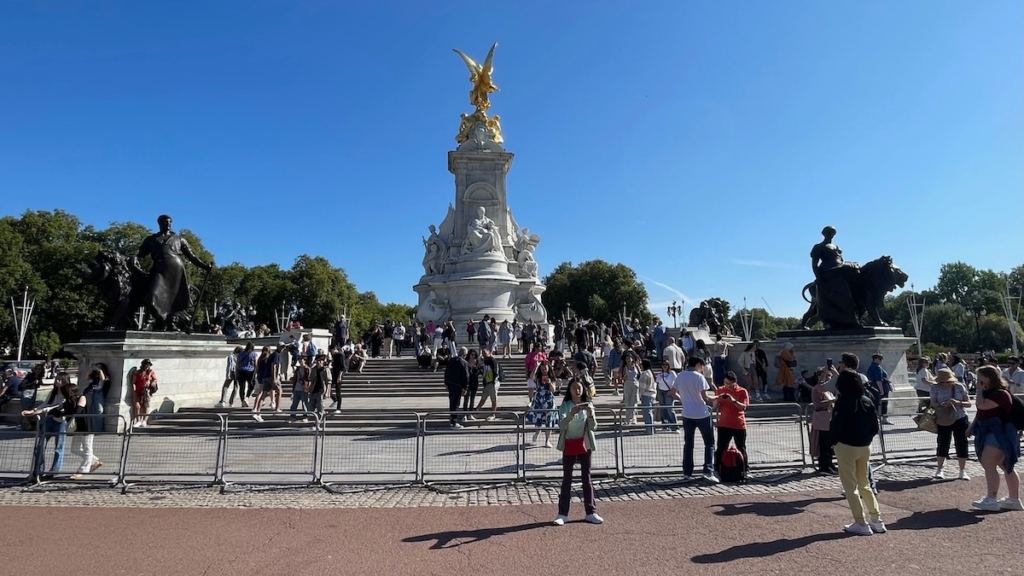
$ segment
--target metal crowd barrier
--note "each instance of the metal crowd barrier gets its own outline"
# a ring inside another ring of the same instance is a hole
[[[522,415],[516,412],[459,412],[458,417],[471,416],[476,419],[460,423],[461,429],[450,427],[449,412],[428,412],[421,421],[420,479],[427,486],[435,484],[455,484],[485,481],[514,482],[522,479],[522,462],[520,458],[522,438]],[[485,418],[494,415],[496,420],[490,422]]]
[[[190,432],[184,433],[169,431],[160,427],[127,428],[123,460],[121,464],[120,479],[124,492],[134,485],[147,484],[191,484],[214,485],[223,483],[221,463],[226,427],[226,415],[203,412],[160,413],[159,422],[175,422],[181,427],[190,428]]]
[[[0,483],[7,484],[18,484],[25,483],[33,475],[35,456],[40,433],[34,430],[21,430],[24,418],[17,414],[0,414]],[[34,421],[38,422],[38,418],[33,417]]]
[[[636,408],[638,423],[634,424],[623,422],[620,427],[621,432],[620,437],[623,473],[627,475],[640,474],[674,475],[683,473],[684,440],[683,425],[678,406],[650,406],[654,432],[653,436],[643,420],[646,407]],[[699,431],[696,431],[694,445],[695,470],[702,470],[704,463],[704,450]],[[677,422],[676,426],[656,421],[662,409],[671,409],[676,416]],[[672,427],[678,430],[678,434],[672,431]]]
[[[756,404],[748,406],[746,413],[746,447],[748,459],[748,467],[752,470],[772,470],[797,467],[801,469],[808,465],[804,428],[804,409],[802,405],[794,403],[779,403],[775,404]]]
[[[523,446],[522,444],[523,479],[527,481],[562,478],[562,455],[557,449],[559,430],[558,426],[549,427],[542,425],[537,427],[536,420],[544,421],[547,414],[558,414],[558,409],[553,410],[530,410],[526,414],[534,414],[532,423],[525,414],[522,423]],[[595,433],[596,446],[592,454],[591,469],[592,477],[615,477],[621,475],[619,436],[620,432],[619,419],[622,412],[618,409],[595,407],[595,416],[598,424]],[[546,447],[546,435],[550,431],[551,448]]]
[[[221,459],[221,478],[225,492],[229,484],[265,485],[320,485],[317,463],[322,437],[322,420],[314,417],[307,422],[288,422],[292,417],[290,413],[266,411],[261,413],[264,423],[258,423],[252,415],[228,414],[224,416],[223,447]]]
[[[346,410],[325,416],[322,431],[321,457],[318,476],[326,489],[333,491],[332,486],[341,484],[378,485],[384,482],[388,487],[407,486],[419,481],[421,419],[419,414],[412,412],[383,412],[371,410]]]

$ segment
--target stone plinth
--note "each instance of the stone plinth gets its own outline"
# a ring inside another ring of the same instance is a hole
[[[129,374],[146,358],[150,359],[158,378],[159,390],[152,400],[151,412],[174,412],[184,405],[194,406],[207,405],[211,406],[219,400],[226,372],[226,359],[234,347],[223,336],[152,332],[112,331],[87,333],[81,342],[64,345],[64,349],[75,355],[79,362],[78,382],[86,382],[89,368],[92,364],[103,363],[109,368],[111,385],[105,404],[105,414],[122,416],[131,423],[132,388]],[[116,419],[107,419],[108,426]]]
[[[890,380],[896,391],[910,389],[906,351],[917,341],[912,338],[904,337],[899,329],[866,329],[837,332],[821,330],[783,332],[788,337],[760,343],[769,360],[768,374],[770,383],[774,383],[775,374],[774,359],[781,351],[786,342],[792,342],[798,365],[795,369],[797,377],[803,369],[811,371],[825,364],[830,357],[837,366],[843,353],[852,353],[858,356],[860,363],[858,371],[864,373],[871,362],[871,355],[878,353],[883,355],[882,367],[888,372]],[[736,342],[730,350],[729,369],[741,374],[739,359],[749,342]]]
[[[537,262],[532,258],[540,237],[517,225],[507,204],[506,177],[514,156],[492,140],[485,129],[473,132],[480,141],[471,139],[448,155],[448,168],[455,178],[455,198],[439,228],[430,227],[430,237],[425,239],[424,274],[413,288],[419,297],[417,318],[425,323],[452,320],[460,327],[470,318],[478,321],[487,315],[500,321],[517,319],[524,324],[530,320],[546,326],[547,314],[540,298],[545,288],[537,278]],[[487,221],[490,228],[478,224]]]

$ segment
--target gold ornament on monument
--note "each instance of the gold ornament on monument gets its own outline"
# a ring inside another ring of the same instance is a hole
[[[460,144],[468,140],[477,124],[482,123],[490,133],[492,140],[500,145],[503,141],[501,135],[500,118],[496,115],[492,118],[488,118],[486,111],[490,108],[489,94],[498,90],[492,79],[493,69],[492,60],[497,43],[493,43],[482,65],[477,63],[464,53],[457,49],[453,49],[464,61],[470,73],[470,81],[473,87],[469,92],[469,100],[476,110],[471,114],[462,114],[459,131],[456,140]]]

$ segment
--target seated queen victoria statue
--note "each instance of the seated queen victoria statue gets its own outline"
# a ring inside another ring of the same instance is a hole
[[[502,253],[502,246],[498,228],[492,220],[486,216],[485,208],[481,206],[476,208],[476,217],[470,221],[467,227],[467,236],[462,245],[461,253],[465,255],[469,254]]]

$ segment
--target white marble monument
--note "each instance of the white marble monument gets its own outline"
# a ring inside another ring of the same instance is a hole
[[[498,116],[488,117],[486,111],[489,106],[488,94],[496,89],[490,79],[494,46],[481,66],[460,52],[469,69],[474,87],[470,94],[470,102],[477,107],[473,114],[463,114],[457,140],[459,147],[448,154],[448,169],[455,177],[455,197],[439,227],[429,226],[430,236],[424,239],[423,275],[414,288],[419,297],[417,318],[424,322],[454,320],[457,326],[471,318],[478,321],[486,314],[499,320],[517,320],[546,324],[548,317],[540,298],[545,288],[538,279],[538,265],[533,255],[541,237],[517,226],[507,202],[506,177],[514,155],[505,151]]]

